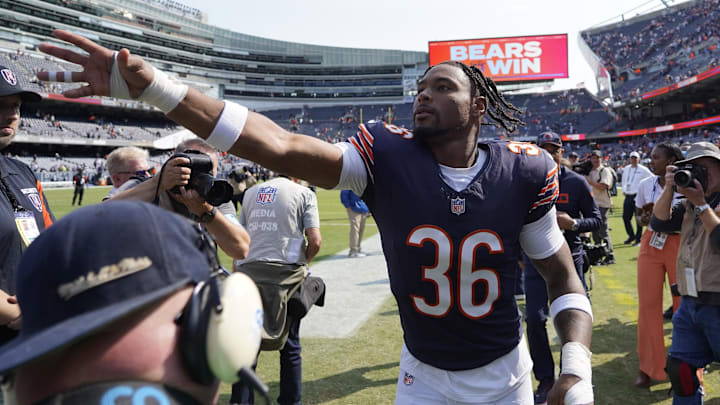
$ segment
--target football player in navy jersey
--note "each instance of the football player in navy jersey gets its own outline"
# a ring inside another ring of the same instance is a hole
[[[430,67],[419,82],[413,111],[415,132],[379,122],[361,125],[359,133],[348,142],[332,145],[312,137],[290,133],[263,116],[233,102],[214,99],[173,80],[124,48],[116,53],[76,34],[57,30],[54,35],[85,50],[87,55],[47,44],[40,45],[42,51],[83,66],[83,72],[39,72],[40,80],[87,82],[86,86],[64,92],[67,97],[98,95],[137,99],[155,105],[173,119],[220,149],[326,188],[351,189],[364,199],[374,215],[381,235],[393,293],[397,301],[404,332],[396,404],[470,403],[533,404],[530,376],[531,361],[522,337],[521,319],[513,295],[515,268],[522,247],[547,283],[555,325],[562,344],[561,375],[548,396],[548,404],[585,404],[593,402],[590,354],[592,311],[557,222],[553,204],[558,194],[557,168],[551,157],[532,144],[509,142],[478,142],[483,116],[510,131],[520,122],[512,115],[515,110],[478,68],[450,62]]]

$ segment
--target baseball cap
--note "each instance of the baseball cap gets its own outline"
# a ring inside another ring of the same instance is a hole
[[[540,134],[537,138],[536,142],[538,146],[542,146],[546,144],[552,144],[557,146],[562,147],[562,140],[560,136],[556,133],[549,131]]]
[[[572,152],[568,155],[571,157],[579,157],[578,153],[577,153],[573,151],[574,152]]]
[[[136,201],[120,201],[99,204],[79,209],[58,221],[39,235],[22,256],[18,269],[17,294],[23,317],[23,325],[18,336],[0,348],[0,374],[6,372],[74,342],[145,306],[170,295],[185,286],[209,279],[211,271],[209,255],[202,247],[201,233],[189,220],[150,204]]]
[[[600,157],[602,157],[602,152],[599,150],[596,149],[592,151],[591,154],[592,155]]]
[[[0,97],[19,94],[24,102],[39,102],[42,98],[38,93],[26,90],[25,90],[20,86],[18,78],[12,70],[4,66],[0,66]]]
[[[640,156],[639,153],[635,151],[634,151],[630,153],[629,157],[631,158],[635,157],[633,158],[638,158],[639,160]]]
[[[704,157],[710,157],[720,161],[720,149],[714,144],[707,142],[698,142],[692,144],[688,150],[686,156],[685,160],[675,162],[674,165],[678,165],[682,164],[687,163],[693,160]]]

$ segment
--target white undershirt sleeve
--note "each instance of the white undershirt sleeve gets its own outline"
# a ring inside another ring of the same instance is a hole
[[[343,157],[343,164],[340,179],[337,185],[333,189],[337,190],[348,189],[352,190],[357,195],[361,197],[366,187],[368,176],[366,170],[365,165],[358,151],[348,142],[342,142],[333,144],[342,151]]]
[[[521,231],[519,239],[521,247],[528,257],[532,259],[545,259],[557,252],[562,246],[565,241],[565,239],[557,223],[556,212],[556,208],[554,206],[541,218],[531,223],[524,225]]]

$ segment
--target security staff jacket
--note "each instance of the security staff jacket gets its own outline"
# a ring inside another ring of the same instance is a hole
[[[47,204],[41,185],[30,168],[26,164],[11,158],[0,156],[0,176],[2,180],[0,184],[0,289],[11,295],[15,295],[16,273],[20,258],[26,247],[17,225],[15,217],[16,212],[26,211],[33,214],[38,230],[42,231],[54,222],[54,217]]]

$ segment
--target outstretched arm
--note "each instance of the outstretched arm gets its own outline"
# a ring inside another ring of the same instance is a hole
[[[592,396],[591,376],[590,357],[589,347],[591,343],[592,325],[592,319],[590,314],[571,305],[565,309],[561,309],[555,314],[554,321],[555,328],[563,346],[561,360],[561,374],[550,392],[548,396],[548,404],[563,405],[567,391],[577,384],[584,384],[585,389],[589,389]],[[549,299],[551,303],[557,304],[570,296],[577,300],[586,299],[584,289],[578,276],[567,244],[563,244],[560,250],[549,257],[544,259],[532,259],[534,266],[546,281]],[[554,306],[551,305],[551,314]],[[588,309],[590,304],[587,300]]]
[[[84,71],[72,73],[71,82],[87,82],[86,86],[64,92],[65,97],[75,98],[94,95],[136,99],[144,99],[157,105],[170,105],[172,109],[166,109],[168,118],[187,128],[203,139],[208,139],[228,104],[189,88],[186,93],[182,91],[168,91],[180,98],[178,103],[168,103],[169,96],[159,100],[164,93],[158,90],[158,80],[163,76],[138,55],[131,55],[127,49],[122,49],[114,57],[114,52],[84,37],[58,29],[52,33],[56,38],[70,43],[86,51],[87,55],[48,44],[40,45],[41,51],[51,55],[82,66]],[[333,187],[339,182],[342,165],[342,153],[338,148],[312,137],[294,134],[286,131],[262,115],[249,112],[240,136],[229,150],[232,154],[252,160],[272,170],[303,179],[325,188]],[[69,72],[39,72],[39,80],[51,81],[51,73],[55,81],[66,81],[64,76]],[[119,82],[126,82],[127,89],[123,92]],[[146,91],[150,86],[153,90],[152,98]],[[112,75],[114,62],[118,70]]]

